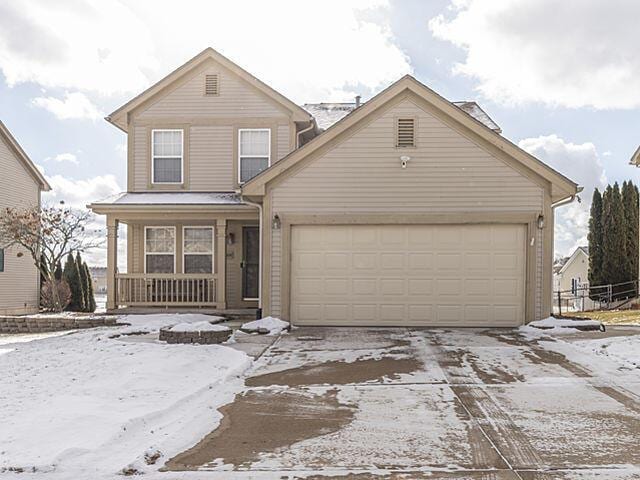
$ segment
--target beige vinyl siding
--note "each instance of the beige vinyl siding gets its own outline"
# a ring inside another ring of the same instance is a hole
[[[232,190],[234,185],[233,152],[233,126],[194,126],[190,128],[189,163],[190,167],[189,178],[190,189],[204,191],[227,191]]]
[[[276,154],[273,158],[273,163],[280,160],[290,153],[291,149],[290,140],[290,127],[287,125],[279,125],[277,128],[277,150]]]
[[[0,273],[0,314],[13,313],[29,313],[37,310],[38,304],[39,274],[29,254],[22,249],[13,247],[5,250],[4,271]],[[39,199],[39,187],[32,176],[28,173],[25,167],[4,142],[0,139],[0,199],[0,208],[28,208],[38,205]],[[19,252],[24,255],[18,257]]]
[[[290,113],[229,71],[218,65],[212,65],[204,70],[200,69],[186,81],[155,102],[137,112],[137,117],[141,119],[183,117],[204,117],[208,118],[223,117],[287,117]],[[204,96],[205,74],[219,74],[219,94],[214,96]]]
[[[272,187],[270,219],[277,213],[282,216],[289,214],[401,214],[475,212],[543,212],[544,191],[541,186],[484,149],[407,98],[368,123],[353,135]],[[272,231],[271,286],[270,298],[272,315],[280,315],[282,306],[280,297],[281,231]],[[411,117],[416,119],[416,148],[395,148],[395,124],[398,117]],[[541,315],[542,264],[542,234],[536,238],[536,287],[535,316]],[[411,156],[406,169],[401,168],[400,155]]]
[[[133,126],[129,134],[133,136],[133,154],[131,159],[133,162],[132,172],[134,177],[132,184],[135,191],[140,191],[147,190],[149,181],[148,174],[150,162],[150,156],[149,147],[150,141],[149,137],[150,133],[150,129],[142,126]]]

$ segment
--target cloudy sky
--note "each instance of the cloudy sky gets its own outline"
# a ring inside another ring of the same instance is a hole
[[[357,93],[366,99],[408,72],[450,100],[477,100],[502,128],[505,136],[585,187],[582,203],[559,209],[556,230],[556,254],[568,254],[576,245],[584,243],[592,188],[627,179],[638,181],[639,172],[627,164],[640,139],[640,60],[636,41],[640,2],[630,0],[401,0],[301,2],[156,0],[3,0],[0,4],[0,117],[49,179],[55,190],[47,199],[79,206],[121,190],[125,184],[126,136],[101,118],[208,46],[213,47],[296,102],[352,100]],[[102,263],[104,252],[94,252],[89,261]]]

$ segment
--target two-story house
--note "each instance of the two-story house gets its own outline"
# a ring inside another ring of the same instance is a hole
[[[0,120],[0,211],[6,208],[25,209],[40,206],[41,192],[50,190],[49,184],[3,123]],[[16,246],[7,247],[0,244],[0,314],[23,314],[37,312],[39,307],[40,281],[40,274],[31,256]]]
[[[578,186],[502,137],[493,121],[473,102],[451,103],[408,75],[363,104],[312,104],[301,108],[212,49],[206,50],[110,115],[108,120],[128,134],[128,178],[126,194],[90,205],[95,212],[106,215],[108,232],[108,308],[139,307],[207,307],[217,310],[256,308],[299,324],[324,325],[517,325],[549,315],[551,308],[554,206],[575,197]],[[116,272],[118,223],[127,225],[127,272]]]

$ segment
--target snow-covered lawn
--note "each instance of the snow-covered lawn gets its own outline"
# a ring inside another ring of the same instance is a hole
[[[202,315],[149,315],[123,317],[129,326],[78,331],[64,335],[57,334],[29,340],[17,335],[21,343],[10,343],[9,337],[1,337],[0,353],[0,472],[16,469],[51,473],[46,477],[75,478],[112,478],[128,465],[142,472],[156,470],[171,456],[189,447],[216,427],[220,419],[217,407],[230,402],[243,385],[241,375],[252,363],[246,354],[222,345],[170,345],[124,334],[132,332],[155,332],[161,327],[177,324],[202,322],[212,318]],[[163,456],[149,466],[144,458],[157,452]]]
[[[573,343],[579,348],[583,350],[596,355],[596,359],[606,358],[616,363],[620,366],[626,369],[640,369],[640,333],[639,335],[623,336],[598,339],[577,341]]]

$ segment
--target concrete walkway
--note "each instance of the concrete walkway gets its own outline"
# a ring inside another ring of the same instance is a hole
[[[313,478],[550,479],[596,478],[617,479],[640,478],[640,374],[632,371],[612,371],[610,366],[592,368],[597,360],[574,349],[570,342],[549,338],[527,339],[515,330],[449,330],[302,328],[281,337],[260,357],[246,381],[246,390],[221,410],[224,415],[221,426],[195,446],[166,463],[168,471],[206,471],[208,478]]]

